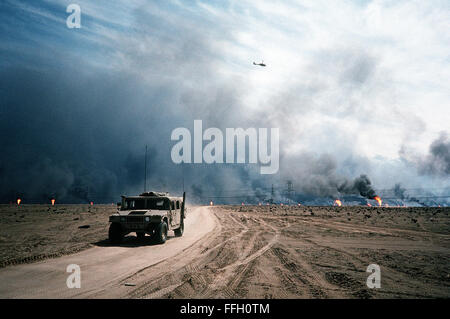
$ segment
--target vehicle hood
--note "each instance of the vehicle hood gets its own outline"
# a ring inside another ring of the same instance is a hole
[[[123,210],[119,211],[118,211],[113,215],[120,216],[157,216],[164,215],[169,211],[165,210]]]

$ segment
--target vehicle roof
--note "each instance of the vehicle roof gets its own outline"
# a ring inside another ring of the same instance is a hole
[[[166,198],[170,200],[181,200],[182,202],[182,197],[170,196],[169,197],[168,193],[160,193],[151,192],[147,193],[144,193],[140,195],[129,196],[127,195],[122,195],[123,198],[136,199],[146,199],[150,198],[153,199],[157,198],[161,199]]]

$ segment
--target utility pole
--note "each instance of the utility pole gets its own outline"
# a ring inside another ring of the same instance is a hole
[[[145,170],[144,175],[144,193],[146,192],[146,188],[147,172],[147,146],[146,144],[145,151],[145,166],[144,164],[145,169],[143,170]]]

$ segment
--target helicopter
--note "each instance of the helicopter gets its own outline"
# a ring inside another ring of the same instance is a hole
[[[262,67],[266,67],[266,63],[265,65],[264,61],[260,62],[262,63],[257,63],[253,62],[253,65],[258,65]]]

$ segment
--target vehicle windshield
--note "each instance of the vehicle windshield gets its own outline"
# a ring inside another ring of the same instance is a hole
[[[126,198],[125,200],[124,198],[122,205],[121,210],[142,209],[164,210],[168,210],[170,205],[170,203],[168,199],[164,198],[160,198],[140,199],[134,199]]]

